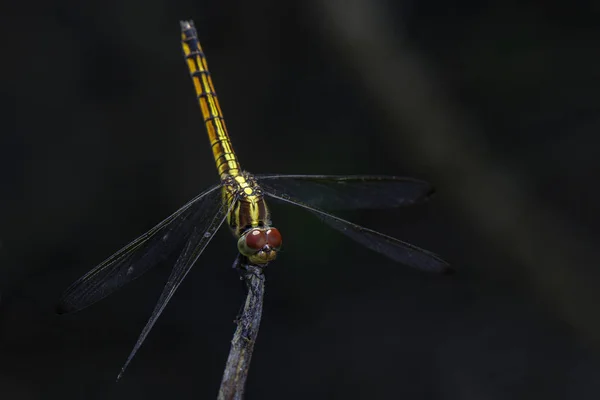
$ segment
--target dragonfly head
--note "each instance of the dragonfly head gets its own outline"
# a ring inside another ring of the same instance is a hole
[[[241,254],[247,257],[252,264],[264,265],[271,261],[275,260],[278,251],[282,243],[282,238],[280,232],[275,228],[252,228],[241,235],[238,241],[238,249]]]

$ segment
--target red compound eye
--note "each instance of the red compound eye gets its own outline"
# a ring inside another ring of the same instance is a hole
[[[266,231],[266,238],[270,246],[277,249],[281,246],[282,242],[282,238],[280,232],[275,228],[271,228]]]
[[[261,249],[266,245],[267,241],[267,237],[264,231],[257,229],[250,231],[246,236],[246,246],[251,249],[257,251]]]

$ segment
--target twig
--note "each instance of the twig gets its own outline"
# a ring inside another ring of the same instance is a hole
[[[218,400],[239,400],[243,399],[244,390],[254,345],[257,337],[262,314],[265,278],[261,267],[244,264],[239,266],[242,276],[246,283],[248,290],[244,308],[241,314],[237,319],[237,328],[234,334],[229,355],[227,361],[218,395]]]

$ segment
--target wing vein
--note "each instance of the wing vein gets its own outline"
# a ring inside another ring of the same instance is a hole
[[[408,243],[340,218],[323,211],[292,198],[287,195],[281,195],[267,191],[264,191],[267,195],[282,202],[294,205],[305,209],[314,214],[330,226],[368,248],[405,265],[419,269],[435,272],[449,272],[450,269],[449,264],[442,259],[436,254]]]
[[[216,212],[207,229],[199,232],[196,229],[187,242],[183,251],[175,264],[166,284],[154,309],[131,352],[121,370],[117,378],[119,380],[127,367],[139,349],[166,306],[197,260],[206,247],[225,220],[232,207],[236,202],[235,198],[228,204],[224,202]]]

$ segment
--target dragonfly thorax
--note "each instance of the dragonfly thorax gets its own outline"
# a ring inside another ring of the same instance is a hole
[[[251,174],[244,172],[243,173],[227,175],[222,181],[223,185],[223,199],[230,211],[227,217],[228,224],[233,232],[238,238],[238,249],[242,255],[247,257],[254,264],[265,264],[275,259],[278,250],[281,245],[281,235],[277,229],[271,227],[270,214],[264,198],[262,189]]]

